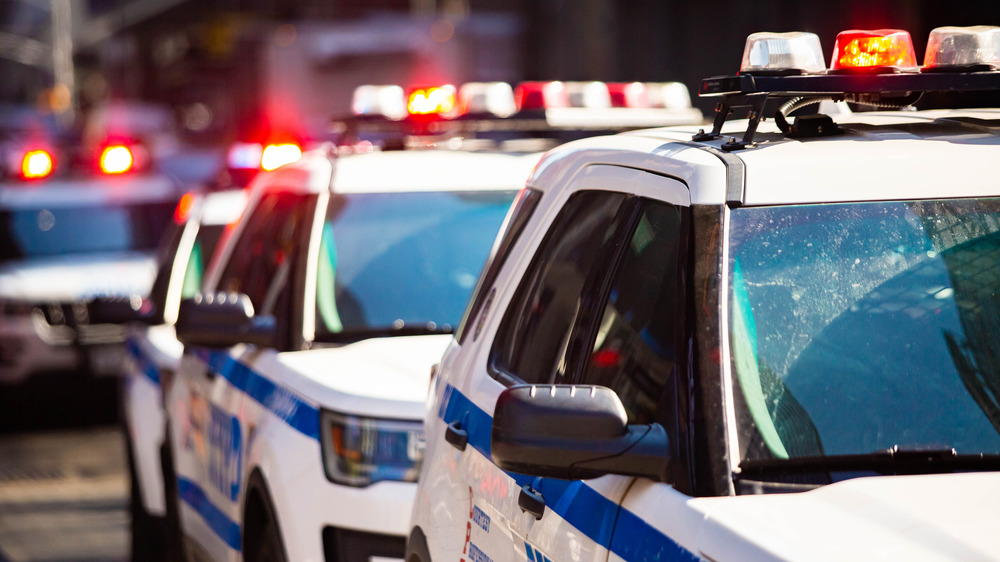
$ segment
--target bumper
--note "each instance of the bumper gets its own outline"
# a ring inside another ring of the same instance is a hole
[[[86,325],[73,327],[67,324],[51,324],[42,310],[35,308],[26,313],[16,314],[0,314],[0,383],[15,384],[23,381],[36,372],[88,369],[98,375],[120,374],[124,352],[123,343],[126,329],[115,325]]]

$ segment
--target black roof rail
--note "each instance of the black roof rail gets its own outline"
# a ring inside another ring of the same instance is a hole
[[[1000,90],[1000,71],[976,71],[966,72],[898,72],[874,74],[839,73],[787,75],[743,74],[703,79],[699,92],[700,97],[722,97],[717,106],[712,132],[706,133],[702,130],[691,138],[696,142],[703,142],[721,137],[722,126],[735,109],[748,108],[749,123],[741,141],[731,140],[722,145],[722,149],[728,151],[744,149],[753,145],[753,139],[763,114],[765,104],[769,99],[792,100],[799,98],[819,98],[886,107],[896,107],[913,103],[920,94],[931,92],[960,92]],[[892,69],[880,68],[880,72],[892,72]]]

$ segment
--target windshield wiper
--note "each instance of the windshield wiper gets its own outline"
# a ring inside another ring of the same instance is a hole
[[[318,334],[317,341],[327,343],[350,343],[372,338],[421,335],[453,334],[454,330],[449,324],[440,325],[430,322],[426,324],[398,325],[382,327],[376,327],[361,329],[352,329],[339,332]]]
[[[1000,471],[1000,455],[980,453],[972,454],[960,454],[951,448],[935,449],[905,448],[898,446],[865,454],[803,457],[784,459],[745,460],[740,463],[739,471],[733,476],[739,480],[768,480],[785,475],[849,472],[869,472],[884,475],[926,474],[961,472]]]

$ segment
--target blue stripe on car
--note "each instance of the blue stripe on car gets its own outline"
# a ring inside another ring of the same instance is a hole
[[[205,362],[209,369],[226,379],[231,385],[256,401],[295,430],[312,439],[319,440],[319,409],[311,405],[293,392],[276,384],[267,378],[255,372],[251,368],[232,357],[227,352],[198,349],[194,353]]]
[[[547,478],[538,478],[512,473],[508,473],[520,487],[529,484],[545,496],[560,499],[546,506],[599,545],[630,561],[655,560],[679,560],[692,561],[699,560],[696,556],[665,535],[582,482]],[[492,417],[452,386],[445,387],[444,400],[439,409],[438,416],[447,424],[458,421],[468,433],[468,444],[490,460],[490,438],[492,430]]]
[[[203,490],[195,483],[187,479],[178,477],[178,494],[180,499],[192,507],[205,521],[213,531],[217,535],[230,547],[237,551],[241,550],[241,531],[239,525],[231,519],[210,501]]]
[[[192,351],[211,371],[224,378],[234,387],[259,403],[284,422],[307,437],[319,441],[319,411],[291,391],[276,384],[225,352],[197,348]],[[203,490],[190,480],[178,477],[179,497],[196,511],[206,522],[215,534],[233,549],[240,550],[240,528],[238,523],[230,519],[208,499]]]

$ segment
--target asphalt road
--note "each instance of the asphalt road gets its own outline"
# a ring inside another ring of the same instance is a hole
[[[129,484],[125,458],[124,437],[117,423],[116,387],[113,381],[89,381],[47,377],[44,381],[16,387],[0,387],[0,561],[123,561],[128,559],[129,535]]]

